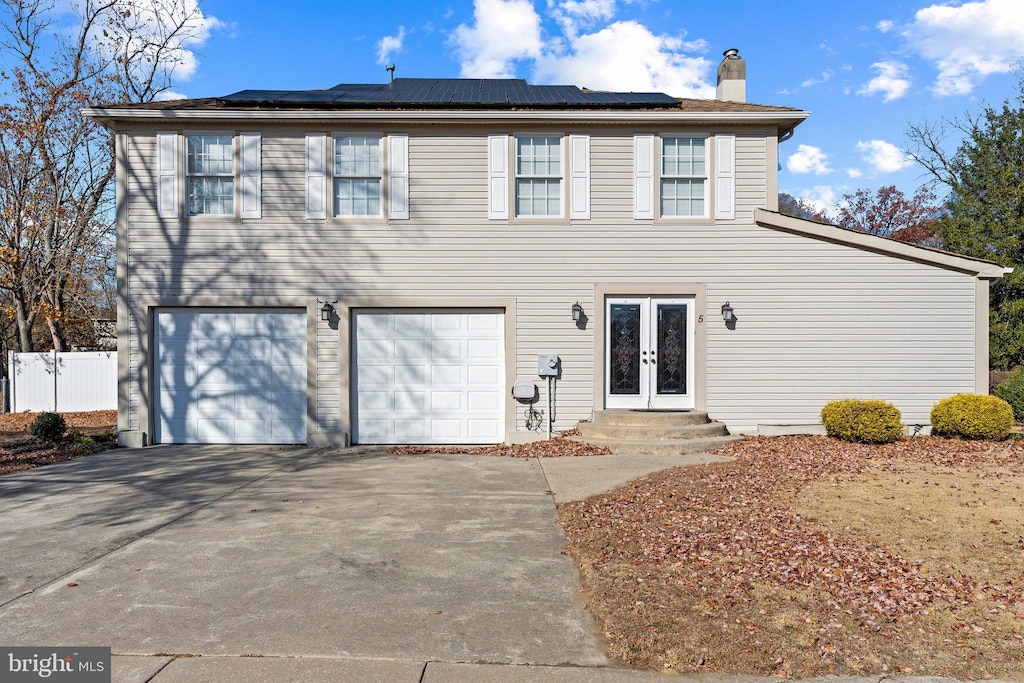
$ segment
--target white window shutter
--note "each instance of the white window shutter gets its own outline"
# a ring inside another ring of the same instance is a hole
[[[654,219],[655,187],[655,136],[648,134],[634,136],[634,164],[635,168],[634,197],[634,217],[638,219]]]
[[[590,219],[591,190],[590,185],[590,135],[570,135],[570,219]]]
[[[158,184],[157,201],[158,216],[164,218],[178,218],[178,163],[179,149],[178,136],[176,132],[157,132],[158,161]]]
[[[488,166],[489,172],[488,215],[489,219],[509,219],[508,189],[508,155],[509,135],[488,135]]]
[[[409,140],[408,135],[402,134],[388,135],[389,151],[388,181],[389,185],[388,214],[390,219],[409,219],[410,215],[409,202]]]
[[[716,144],[716,156],[715,163],[716,167],[715,188],[715,215],[715,219],[731,220],[735,218],[735,191],[736,187],[735,174],[735,134],[719,134],[715,136]]]
[[[306,217],[313,219],[326,219],[326,133],[311,133],[306,135]]]
[[[241,218],[261,218],[261,133],[240,133],[241,198]]]

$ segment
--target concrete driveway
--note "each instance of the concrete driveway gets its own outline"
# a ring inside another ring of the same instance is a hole
[[[553,499],[539,461],[465,456],[354,455],[302,448],[162,446],[137,450],[120,450],[0,478],[0,645],[110,645],[115,655],[115,680],[203,680],[220,680],[216,666],[252,667],[241,655],[303,659],[273,666],[329,667],[324,680],[373,679],[362,667],[396,666],[382,680],[420,680],[425,662],[608,666],[590,618],[578,602],[578,578],[556,518]],[[315,672],[296,672],[297,680],[316,680]],[[268,680],[285,680],[289,676],[270,670]],[[199,659],[171,659],[170,655],[202,655]],[[259,678],[236,670],[246,681]]]

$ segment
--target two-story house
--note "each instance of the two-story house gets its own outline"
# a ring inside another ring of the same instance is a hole
[[[117,136],[119,427],[122,443],[488,443],[536,439],[543,430],[511,393],[517,379],[536,383],[546,417],[549,385],[538,377],[538,354],[557,354],[561,364],[550,395],[557,430],[610,409],[705,411],[737,434],[812,425],[827,400],[855,396],[884,398],[898,405],[908,423],[926,423],[933,402],[955,392],[987,392],[988,286],[1005,271],[995,264],[794,219],[777,213],[779,146],[809,114],[796,109],[745,103],[744,62],[731,50],[719,70],[718,100],[682,100],[659,93],[616,93],[504,80],[408,79],[307,91],[248,90],[222,97],[87,109]]]

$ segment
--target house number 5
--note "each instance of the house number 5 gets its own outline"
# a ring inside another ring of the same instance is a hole
[[[698,316],[697,321],[699,323],[703,323],[704,321],[704,316],[703,314]]]

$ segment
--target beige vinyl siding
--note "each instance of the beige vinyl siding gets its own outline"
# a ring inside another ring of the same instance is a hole
[[[706,335],[707,411],[737,431],[750,431],[765,422],[816,422],[819,409],[829,399],[853,395],[884,398],[899,405],[907,422],[925,422],[932,403],[944,394],[974,390],[974,277],[753,225],[752,210],[767,205],[766,166],[773,135],[737,132],[735,221],[635,221],[632,217],[632,131],[591,128],[591,220],[487,220],[487,132],[518,132],[484,128],[459,133],[409,128],[410,220],[307,220],[304,197],[304,137],[308,128],[280,130],[262,129],[262,220],[200,219],[165,221],[155,216],[155,130],[128,132],[128,285],[130,298],[222,297],[235,301],[258,296],[346,299],[394,298],[434,306],[470,299],[515,301],[514,375],[535,381],[541,389],[539,408],[546,408],[545,383],[536,376],[536,354],[557,352],[562,358],[563,378],[557,385],[556,429],[565,429],[593,414],[594,347],[595,285],[707,284]],[[315,429],[330,431],[338,427],[340,390],[339,332],[317,321]],[[131,319],[130,428],[139,430],[139,347],[135,319]],[[726,329],[718,310],[727,299],[739,318],[735,331]],[[576,329],[570,307],[579,300],[591,322],[585,330]],[[523,430],[523,409],[515,404],[516,430]]]
[[[316,340],[315,413],[315,431],[335,432],[340,429],[339,396],[340,390],[339,341],[337,330],[320,320],[317,310]]]

